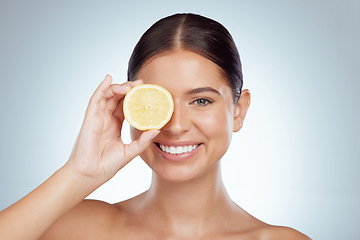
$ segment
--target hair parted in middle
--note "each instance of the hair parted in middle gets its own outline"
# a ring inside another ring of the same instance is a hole
[[[183,13],[181,14],[175,14],[161,19],[155,23],[144,33],[135,47],[129,61],[128,72],[128,81],[135,81],[138,73],[144,64],[153,57],[158,54],[169,50],[182,49],[192,51],[199,54],[217,64],[222,70],[232,90],[235,104],[240,96],[243,83],[243,79],[242,68],[239,54],[233,39],[227,29],[219,23],[209,18],[200,15],[189,13]]]

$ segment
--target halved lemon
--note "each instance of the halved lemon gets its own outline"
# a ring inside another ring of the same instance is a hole
[[[152,84],[142,84],[134,87],[126,94],[123,105],[124,114],[125,118],[130,125],[140,130],[160,129],[170,120],[174,110],[174,104],[173,99],[170,93],[164,88],[158,85]]]

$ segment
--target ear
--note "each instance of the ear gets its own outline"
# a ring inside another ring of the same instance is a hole
[[[238,131],[242,128],[245,117],[248,109],[250,105],[250,97],[251,99],[250,91],[247,89],[242,90],[242,91],[239,99],[235,106],[234,111],[233,132],[237,132]]]

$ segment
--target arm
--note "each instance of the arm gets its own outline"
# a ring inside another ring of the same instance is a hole
[[[78,203],[96,188],[95,183],[88,182],[84,179],[78,178],[76,175],[72,174],[70,169],[63,167],[53,174],[50,178],[26,196],[11,206],[0,213],[0,239],[38,239],[47,228],[61,216]]]
[[[111,178],[122,168],[149,145],[152,138],[159,134],[156,130],[145,132],[135,141],[129,144],[123,144],[120,134],[124,117],[122,111],[122,100],[127,91],[141,82],[128,82],[121,85],[111,84],[112,78],[108,75],[94,93],[87,108],[84,121],[70,157],[67,163],[42,184],[22,199],[0,213],[0,239],[39,239],[42,234],[58,219],[79,203],[93,191]]]

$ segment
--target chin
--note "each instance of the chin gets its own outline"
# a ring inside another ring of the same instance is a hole
[[[153,171],[153,178],[158,178],[165,181],[170,182],[176,183],[187,182],[197,178],[199,176],[198,175],[194,169],[192,169],[188,166],[170,166],[167,164],[155,164],[157,165],[151,167]],[[166,165],[168,166],[163,166]]]
[[[154,178],[158,178],[160,180],[173,183],[183,183],[192,182],[198,180],[202,177],[206,175],[210,174],[217,171],[212,171],[215,167],[196,166],[196,164],[179,165],[169,164],[158,164],[152,167],[153,172],[153,180],[155,180]],[[215,164],[215,166],[219,166],[219,164]]]

